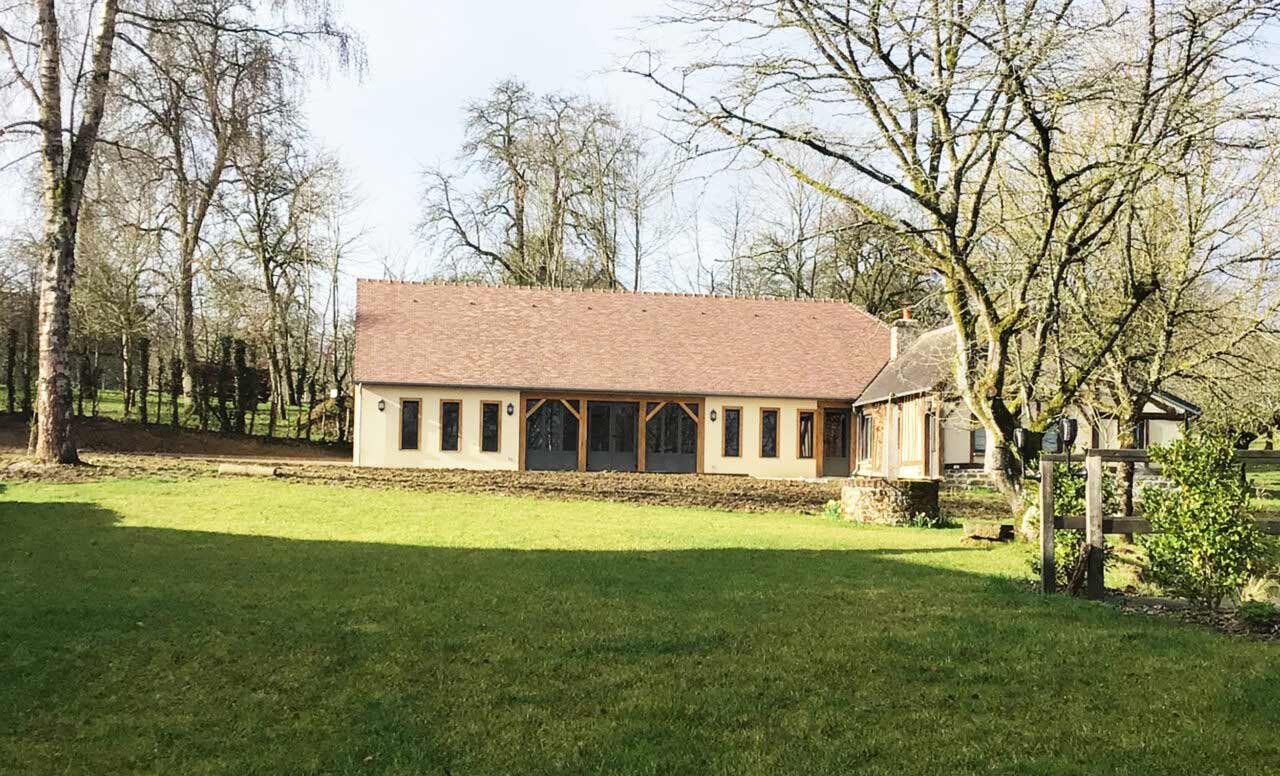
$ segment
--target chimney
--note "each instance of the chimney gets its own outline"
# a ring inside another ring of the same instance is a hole
[[[907,307],[903,309],[901,317],[891,324],[889,360],[892,363],[913,344],[919,333],[919,322],[912,318],[911,309]]]

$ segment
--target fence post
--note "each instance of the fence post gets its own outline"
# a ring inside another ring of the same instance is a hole
[[[1043,593],[1052,593],[1056,591],[1056,567],[1054,521],[1054,463],[1042,457],[1040,463],[1040,534],[1041,556],[1041,589]]]
[[[1086,509],[1085,522],[1088,551],[1087,564],[1087,597],[1094,600],[1099,600],[1103,597],[1104,585],[1103,491],[1103,462],[1100,455],[1090,453],[1086,458]]]

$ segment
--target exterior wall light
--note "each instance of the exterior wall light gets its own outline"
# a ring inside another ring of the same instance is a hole
[[[514,404],[509,402],[506,406],[506,415],[510,416],[514,415],[515,409]]]
[[[379,412],[384,412],[386,404],[385,399],[379,399],[377,404],[377,408]]]
[[[709,414],[709,418],[711,422],[715,422],[717,419],[717,413],[715,409],[712,409]]]

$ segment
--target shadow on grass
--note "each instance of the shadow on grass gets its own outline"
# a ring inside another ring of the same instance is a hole
[[[908,561],[911,551],[793,551],[738,549],[622,552],[460,549],[296,540],[120,526],[116,514],[92,504],[5,503],[0,514],[0,771],[30,773],[554,773],[558,772],[903,773],[1265,772],[1280,759],[1280,657],[1274,649],[1156,620],[1124,616],[1104,607],[1030,595],[1011,582]]]

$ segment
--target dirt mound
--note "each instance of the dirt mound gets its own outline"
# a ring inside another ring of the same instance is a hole
[[[281,476],[291,479],[327,483],[350,487],[369,487],[427,491],[455,491],[534,496],[559,499],[589,500],[758,512],[768,511],[819,512],[829,500],[839,499],[841,482],[765,480],[723,475],[683,475],[640,473],[609,473],[486,471],[401,469],[374,469],[326,466],[284,465]]]
[[[586,500],[755,512],[778,511],[815,513],[821,511],[827,501],[839,498],[840,482],[778,481],[716,475],[682,475],[621,473],[536,472],[358,468],[316,461],[255,456],[180,456],[172,454],[136,455],[84,452],[85,465],[68,467],[10,466],[18,457],[0,455],[0,478],[64,483],[109,478],[135,478],[158,477],[177,479],[217,476],[219,462],[230,460],[275,463],[280,479],[355,488],[397,489],[427,492],[445,491],[527,496],[563,500]]]
[[[106,418],[84,418],[76,420],[76,432],[80,449],[87,453],[154,453],[283,459],[317,459],[350,460],[351,447],[306,442],[302,440],[276,439],[175,428],[166,425],[123,422]],[[0,449],[11,454],[26,450],[29,430],[28,422],[23,418],[5,415],[0,417]]]

